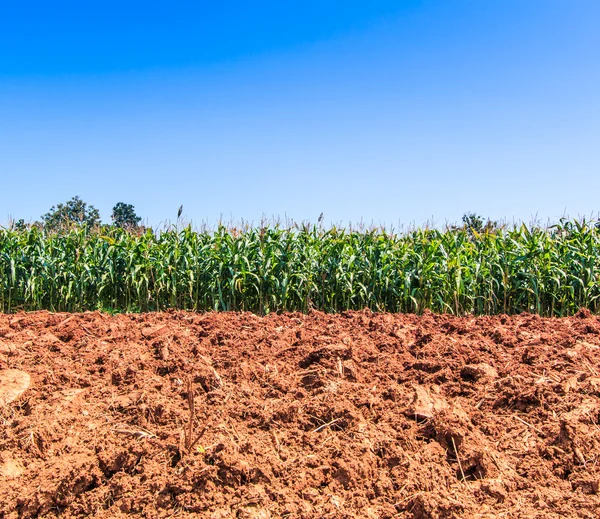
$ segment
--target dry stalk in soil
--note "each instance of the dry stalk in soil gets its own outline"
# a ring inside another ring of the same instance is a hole
[[[182,458],[185,454],[189,454],[203,435],[209,424],[205,424],[204,428],[196,435],[194,435],[196,414],[195,409],[195,394],[191,377],[188,376],[186,380],[187,401],[188,401],[189,414],[188,423],[183,425],[181,436],[180,455]]]

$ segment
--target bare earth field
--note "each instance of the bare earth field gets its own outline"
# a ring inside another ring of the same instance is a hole
[[[26,313],[0,316],[0,518],[72,517],[342,518],[597,518],[600,514],[600,319],[584,311],[569,319],[544,319],[530,315],[471,318],[378,314],[366,311],[331,315],[319,313],[258,316],[246,313],[195,314],[182,312],[136,315]]]

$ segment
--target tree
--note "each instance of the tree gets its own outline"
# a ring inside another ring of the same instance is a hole
[[[52,206],[48,213],[42,216],[44,227],[51,230],[57,230],[67,228],[71,226],[84,226],[93,227],[100,224],[100,218],[99,211],[93,206],[87,204],[77,196],[63,204],[58,204],[56,207]]]
[[[137,229],[142,219],[135,212],[135,207],[131,204],[126,204],[122,202],[119,202],[113,207],[112,216],[113,225],[120,228],[131,229]]]
[[[10,226],[12,230],[13,230],[21,232],[26,231],[30,226],[26,223],[25,223],[24,219],[18,219],[20,220],[12,221]]]
[[[483,218],[479,215],[475,213],[466,213],[462,216],[462,220],[464,227],[471,231],[474,231],[480,234],[484,228],[484,222]]]
[[[483,217],[475,213],[465,213],[462,218],[463,226],[469,233],[472,238],[475,234],[479,234],[488,232],[492,232],[498,229],[498,222],[489,219],[488,218],[486,222]]]

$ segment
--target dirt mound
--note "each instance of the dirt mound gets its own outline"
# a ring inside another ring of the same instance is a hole
[[[600,515],[600,319],[583,312],[570,319],[544,319],[530,315],[471,318],[378,314],[366,311],[329,315],[319,313],[258,316],[246,313],[117,315],[32,313],[0,316],[0,370],[20,370],[32,379],[26,392],[0,408],[0,518],[55,517],[107,517],[316,518],[414,518],[571,517],[594,518]]]

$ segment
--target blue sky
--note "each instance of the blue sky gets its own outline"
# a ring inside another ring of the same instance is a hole
[[[459,220],[464,211],[474,211],[495,219],[548,219],[595,214],[600,210],[600,3],[596,0],[489,0],[222,2],[57,2],[3,2],[0,20],[0,225],[12,217],[36,220],[52,206],[77,195],[98,208],[106,222],[116,201],[131,202],[151,226],[175,219],[178,207],[184,204],[184,216],[195,223],[244,220],[258,222],[262,215],[315,221],[323,211],[327,223],[370,222],[394,226]]]

